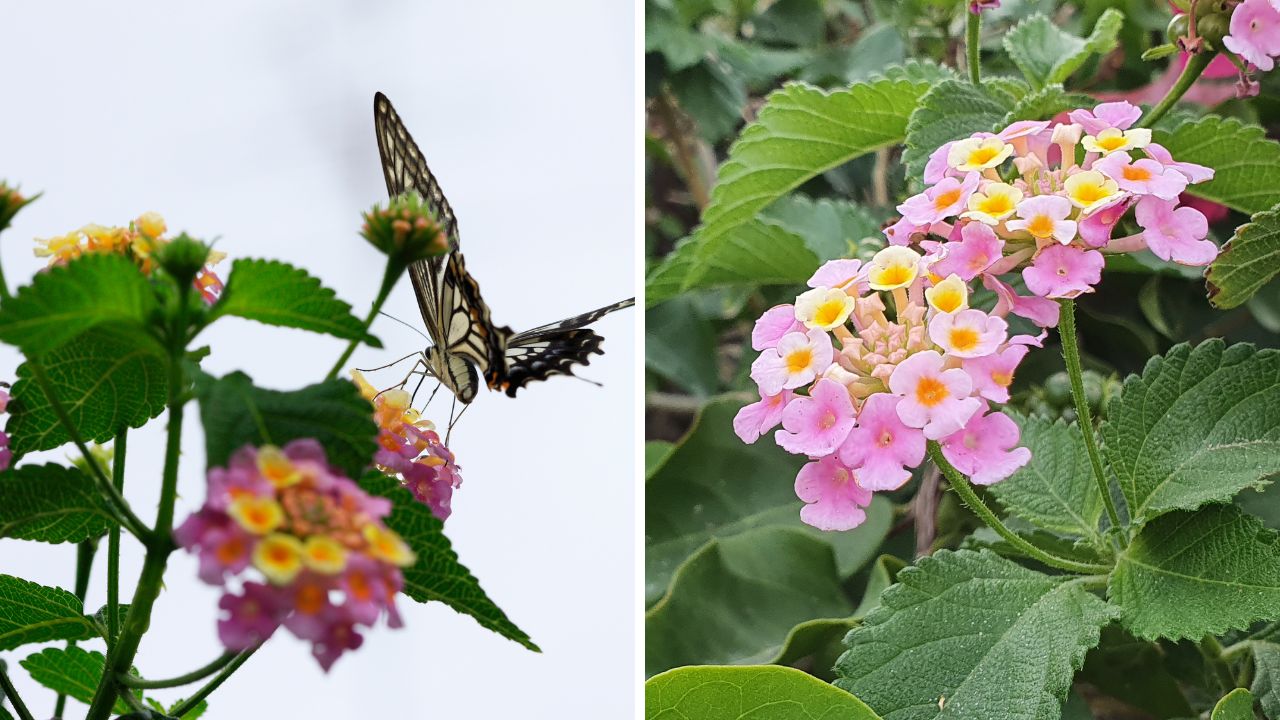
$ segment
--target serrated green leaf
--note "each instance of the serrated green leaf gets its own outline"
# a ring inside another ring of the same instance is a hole
[[[646,566],[645,595],[647,605],[655,602],[666,593],[676,568],[713,538],[723,538],[756,528],[781,526],[802,531],[833,550],[840,579],[849,577],[873,557],[891,522],[890,502],[877,497],[867,511],[869,517],[858,529],[843,533],[826,533],[807,527],[799,519],[800,502],[794,494],[794,478],[804,460],[773,447],[767,436],[751,446],[744,444],[733,432],[732,419],[743,403],[734,397],[713,400],[702,409],[693,427],[646,483]]]
[[[25,644],[46,642],[56,640],[82,640],[96,635],[96,629],[91,619],[84,616],[82,603],[75,595],[62,589],[44,586],[9,575],[0,575],[0,650],[9,650]]]
[[[765,661],[777,655],[794,625],[813,618],[848,616],[853,609],[840,587],[831,547],[800,530],[766,526],[707,543],[674,573],[669,592],[645,614],[645,671],[647,676],[680,665],[705,663],[739,664]]]
[[[36,275],[31,284],[24,286],[0,308],[0,340],[16,346],[29,356],[42,355],[98,325],[113,322],[129,325],[143,325],[156,307],[155,295],[150,283],[133,263],[122,256],[110,254],[91,254]]]
[[[472,617],[482,626],[536,652],[542,652],[527,634],[510,621],[506,615],[486,594],[475,577],[460,562],[443,530],[443,524],[426,505],[416,501],[396,480],[374,471],[364,475],[359,484],[369,493],[392,500],[393,510],[385,520],[388,527],[400,534],[418,556],[415,564],[403,570],[405,594],[419,602],[437,601]]]
[[[1016,104],[1021,95],[993,82],[976,85],[957,79],[937,83],[921,97],[917,108],[912,112],[906,131],[906,148],[902,155],[909,179],[920,180],[930,154],[946,143],[975,133],[988,131],[1001,121]]]
[[[329,461],[352,477],[358,477],[369,464],[376,449],[377,428],[372,418],[372,407],[351,381],[337,379],[307,386],[295,391],[278,391],[255,387],[249,376],[238,371],[219,379],[201,375],[197,382],[201,417],[206,437],[206,460],[209,467],[225,466],[231,455],[245,445],[273,444],[279,446],[300,438],[315,438],[324,447]]]
[[[744,130],[730,150],[729,158],[720,168],[710,204],[703,213],[703,223],[684,250],[695,254],[681,258],[678,290],[718,282],[703,278],[726,272],[714,262],[726,245],[732,247],[737,230],[755,218],[757,212],[813,177],[868,152],[902,142],[907,118],[927,83],[884,79],[831,93],[800,83],[792,83],[771,94],[754,122]],[[647,301],[652,304],[669,297],[671,268],[665,263],[654,271],[647,283]],[[802,274],[790,259],[791,269],[774,275],[787,278]]]
[[[1122,621],[1136,636],[1147,638],[1198,639],[1207,634],[1220,634],[1226,630],[1247,628],[1252,621],[1280,619],[1280,536],[1233,505],[1211,505],[1194,512],[1182,511],[1168,514],[1150,522],[1119,557],[1109,583],[1109,599],[1124,611]]]
[[[351,314],[351,305],[337,298],[333,290],[323,287],[320,280],[310,275],[304,270],[282,262],[256,259],[238,259],[234,262],[223,293],[211,312],[213,317],[228,315],[254,320],[271,325],[301,329],[330,335],[344,339],[359,339],[367,345],[377,348],[383,347],[379,340],[366,332],[362,321]]]
[[[164,411],[167,395],[167,363],[165,351],[155,339],[136,326],[108,323],[91,329],[73,340],[47,353],[40,361],[56,394],[82,437],[90,442],[104,442],[112,439],[121,428],[138,428]],[[71,438],[55,414],[46,395],[35,380],[29,362],[18,367],[9,410],[11,416],[6,427],[16,454],[52,449],[71,442]]]
[[[1227,500],[1242,489],[1280,471],[1280,352],[1241,344],[1229,347],[1215,338],[1195,346],[1179,344],[1162,357],[1151,358],[1141,376],[1127,377],[1120,395],[1109,403],[1107,419],[1102,428],[1106,454],[1127,500],[1130,516],[1136,524],[1175,509],[1193,509],[1206,503]]]
[[[1186,193],[1222,204],[1247,214],[1263,212],[1280,203],[1280,143],[1266,137],[1264,129],[1256,125],[1246,125],[1236,118],[1207,117],[1178,125],[1174,130],[1156,129],[1153,133],[1153,140],[1167,148],[1176,160],[1204,165],[1214,169],[1215,176],[1211,181],[1187,186]]]
[[[1035,416],[1029,418],[1009,413],[1021,427],[1021,445],[1031,450],[1032,461],[1007,479],[987,489],[1008,512],[1043,528],[1059,533],[1085,538],[1099,539],[1098,526],[1103,507],[1102,498],[1094,479],[1080,430],[1076,425]]]
[[[1021,22],[1004,35],[1003,44],[1010,57],[1034,88],[1039,88],[1048,84],[1065,82],[1092,54],[1106,54],[1116,47],[1118,34],[1124,22],[1124,14],[1110,7],[1097,21],[1088,39],[1074,36],[1059,28],[1045,15],[1037,14]]]
[[[1007,115],[991,130],[997,132],[1016,121],[1023,120],[1045,120],[1050,119],[1063,112],[1071,109],[1092,107],[1097,101],[1087,95],[1066,92],[1060,84],[1050,84],[1019,99]]]
[[[1216,704],[1211,713],[1211,720],[1255,720],[1255,715],[1253,710],[1254,698],[1250,692],[1243,688],[1237,688],[1226,695]]]
[[[957,78],[954,70],[931,59],[923,58],[909,58],[904,63],[887,67],[882,71],[873,75],[869,78],[870,82],[881,80],[905,81],[930,85],[943,80]]]
[[[838,258],[855,257],[867,260],[886,244],[880,225],[886,218],[864,207],[845,200],[823,198],[815,200],[802,195],[790,195],[780,199],[763,211],[763,218],[801,236],[807,246],[816,256],[819,263]]]
[[[676,297],[647,309],[645,315],[646,340],[644,353],[646,369],[656,374],[696,396],[707,396],[716,393],[721,385],[716,349],[718,337],[708,317],[704,317],[692,296]]]
[[[1280,644],[1263,641],[1254,641],[1251,646],[1254,663],[1254,677],[1250,690],[1257,698],[1267,720],[1280,720]]]
[[[96,651],[88,651],[79,647],[72,646],[65,648],[49,648],[28,656],[19,663],[30,675],[33,680],[45,687],[86,704],[91,702],[105,667],[105,655]],[[114,713],[127,713],[131,707],[122,699],[115,702]],[[135,695],[141,698],[141,692],[136,690]]]
[[[1280,205],[1268,211],[1254,214],[1249,223],[1239,226],[1210,267],[1206,276],[1211,304],[1221,309],[1235,308],[1248,300],[1280,271]]]
[[[0,537],[55,543],[70,542],[75,543],[102,536],[117,524],[109,507],[91,479],[78,469],[51,464],[22,466],[0,474]]]
[[[1098,642],[1100,628],[1116,615],[1115,610],[1085,590],[1079,582],[1034,572],[989,552],[941,551],[898,573],[898,583],[882,594],[882,604],[847,639],[849,648],[836,667],[841,677],[836,684],[860,697],[887,720],[921,720],[946,717],[950,720],[1055,720],[1087,650]]]
[[[879,716],[855,697],[796,669],[775,666],[729,667],[706,666],[677,668],[649,679],[645,685],[645,720],[879,720]]]

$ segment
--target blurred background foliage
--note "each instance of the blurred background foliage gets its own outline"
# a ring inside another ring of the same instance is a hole
[[[757,398],[749,378],[751,326],[762,310],[795,297],[796,285],[738,285],[683,292],[650,303],[646,319],[646,675],[684,664],[786,663],[828,679],[844,633],[870,608],[906,561],[939,548],[991,544],[994,540],[927,470],[899,492],[878,495],[865,524],[850,533],[822,533],[801,525],[792,483],[802,460],[765,441],[747,447],[734,435],[730,423],[738,407]],[[721,165],[738,133],[754,119],[769,93],[794,80],[832,90],[882,75],[934,77],[962,67],[965,3],[955,0],[646,0],[646,269],[656,268],[698,225]],[[1209,306],[1201,272],[1168,264],[1147,253],[1111,259],[1104,284],[1077,303],[1090,401],[1101,415],[1124,377],[1179,342],[1218,337],[1270,347],[1280,345],[1280,282],[1274,280],[1242,307],[1222,312]],[[1115,49],[1087,60],[1065,83],[1067,91],[1151,105],[1161,97],[1180,67],[1178,57],[1143,62],[1144,50],[1163,43],[1172,12],[1165,0],[1008,0],[983,16],[983,77],[1020,76],[1001,46],[1002,37],[1019,22],[1039,12],[1070,33],[1086,38],[1104,12],[1113,7],[1125,15]],[[827,257],[871,254],[884,243],[880,228],[909,193],[899,146],[870,153],[822,174],[764,211],[765,227],[778,227],[834,248]],[[1115,651],[1135,639],[1113,632],[1091,656],[1077,689],[1097,709],[1133,702],[1171,718],[1189,713],[1185,702],[1166,691],[1177,679],[1179,653],[1174,646],[1137,653]],[[1232,75],[1202,79],[1175,113],[1223,115],[1262,125],[1270,138],[1280,136],[1280,73],[1269,73],[1258,98],[1235,99]],[[1030,355],[1016,378],[1014,408],[1029,415],[1074,419],[1066,377],[1051,333],[1048,350]],[[1248,217],[1232,210],[1201,206],[1213,220],[1212,237],[1222,244]],[[1247,490],[1240,502],[1280,527],[1274,498]],[[1122,675],[1141,669],[1143,681],[1117,680]],[[1113,668],[1108,662],[1137,662],[1144,668]]]

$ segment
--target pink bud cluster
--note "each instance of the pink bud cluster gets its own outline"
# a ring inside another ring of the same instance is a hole
[[[0,430],[0,471],[8,470],[12,462],[12,454],[9,437],[6,432]],[[10,397],[7,384],[0,384],[0,413],[6,412]]]
[[[418,501],[428,506],[442,522],[450,516],[452,492],[463,482],[454,455],[441,440],[430,421],[425,419],[412,407],[410,394],[401,387],[379,392],[357,371],[352,370],[352,377],[362,393],[374,406],[374,418],[379,428],[378,450],[374,457],[377,467],[390,476],[397,476]]]
[[[368,495],[356,483],[328,464],[322,447],[311,438],[292,442],[283,448],[247,446],[233,455],[227,467],[210,469],[205,505],[173,532],[179,546],[198,555],[201,580],[227,589],[218,604],[225,614],[218,622],[219,639],[231,651],[245,650],[267,640],[282,624],[296,636],[311,643],[314,656],[326,672],[345,651],[357,649],[363,643],[358,626],[372,627],[384,613],[391,628],[403,625],[393,600],[404,584],[400,568],[414,563],[414,552],[382,520],[392,511],[389,500]],[[251,569],[262,580],[252,580]]]

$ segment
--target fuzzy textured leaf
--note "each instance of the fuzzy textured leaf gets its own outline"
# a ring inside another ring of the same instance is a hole
[[[1021,445],[1031,450],[1032,460],[1009,478],[990,487],[988,491],[996,497],[1007,511],[1042,528],[1068,535],[1097,539],[1103,504],[1088,458],[1079,428],[1059,420],[1055,422],[1038,416],[1028,418],[1009,413],[1021,427]]]
[[[1257,698],[1265,716],[1270,720],[1280,720],[1280,645],[1274,642],[1256,641],[1251,646],[1254,662],[1254,679],[1250,689]]]
[[[460,562],[443,530],[443,524],[428,507],[417,501],[395,480],[375,471],[366,474],[359,483],[369,493],[389,499],[393,504],[392,513],[385,519],[386,525],[401,535],[418,556],[415,564],[403,570],[405,594],[419,602],[439,601],[475,619],[480,625],[536,652],[541,652],[525,632],[519,629],[486,594],[475,577]]]
[[[239,259],[234,262],[224,292],[212,311],[215,316],[230,315],[258,321],[266,324],[300,329],[327,334],[344,339],[359,339],[374,348],[382,347],[380,340],[365,332],[363,321],[351,314],[351,305],[337,298],[333,290],[323,287],[320,280],[310,275],[304,270],[282,262],[256,259]]]
[[[91,618],[84,616],[82,602],[73,594],[63,589],[44,586],[9,575],[0,575],[0,651],[13,649],[22,645],[57,640],[82,640],[96,635],[96,628]]]
[[[1099,17],[1089,38],[1080,38],[1059,28],[1045,15],[1037,14],[1021,22],[1004,35],[1003,44],[1010,57],[1034,88],[1039,88],[1052,83],[1062,83],[1074,73],[1091,55],[1108,53],[1115,48],[1119,32],[1124,22],[1124,14],[1113,8],[1109,8]]]
[[[0,537],[55,543],[80,542],[103,535],[117,523],[92,480],[78,469],[54,464],[41,465],[25,465],[0,474],[0,525]]]
[[[249,376],[236,372],[218,379],[202,374],[197,381],[201,417],[206,435],[206,456],[209,467],[224,466],[231,455],[245,445],[273,444],[281,446],[297,438],[316,438],[325,449],[329,462],[344,470],[351,477],[358,477],[369,464],[376,449],[377,427],[372,418],[372,407],[351,381],[337,379],[307,386],[295,391],[277,391],[256,387]]]
[[[958,720],[1058,720],[1074,674],[1082,665],[1087,650],[1097,644],[1100,630],[1117,612],[1074,581],[1033,571],[986,551],[943,551],[899,572],[898,583],[882,593],[882,605],[847,636],[849,648],[836,666],[841,677],[836,684],[860,697],[887,720],[923,720],[943,717]]]
[[[900,143],[905,136],[907,118],[928,85],[921,81],[881,79],[830,93],[802,83],[790,83],[769,96],[756,121],[747,127],[730,149],[729,158],[719,170],[710,205],[704,211],[701,226],[683,250],[695,253],[690,257],[671,257],[651,274],[646,295],[651,304],[670,296],[669,262],[683,265],[676,290],[705,285],[704,276],[716,271],[710,260],[722,253],[723,246],[735,247],[734,234],[763,208],[815,176],[866,153]],[[758,242],[747,246],[760,251]]]
[[[1236,307],[1248,300],[1280,271],[1280,205],[1253,215],[1249,223],[1239,226],[1208,270],[1207,280],[1210,302],[1221,310]]]
[[[1217,703],[1212,711],[1210,720],[1255,720],[1255,715],[1253,711],[1254,698],[1250,691],[1243,688],[1237,688],[1226,695]]]
[[[909,178],[919,180],[931,153],[946,143],[979,132],[988,131],[995,127],[1018,102],[1019,97],[1004,86],[991,83],[976,86],[966,81],[955,79],[937,83],[922,96],[918,106],[912,114],[906,132],[906,147],[903,156]]]
[[[40,356],[102,323],[144,324],[156,306],[155,296],[149,282],[132,262],[120,255],[91,254],[36,275],[31,284],[24,286],[0,308],[0,340],[16,346],[29,356]]]
[[[123,427],[138,428],[164,411],[167,395],[167,363],[164,350],[155,340],[136,326],[109,323],[94,328],[47,353],[40,361],[56,394],[84,439],[93,442],[107,442]],[[9,410],[11,416],[5,429],[10,435],[14,452],[19,454],[56,448],[71,441],[71,437],[56,416],[44,392],[35,380],[29,362],[18,367]]]
[[[1215,169],[1215,178],[1207,182],[1187,186],[1187,193],[1222,204],[1247,214],[1263,212],[1280,203],[1280,142],[1266,138],[1264,129],[1256,125],[1247,125],[1237,119],[1208,116],[1198,120],[1184,123],[1171,130],[1158,129],[1153,132],[1154,141],[1166,147],[1177,160],[1204,165]]]
[[[880,720],[879,716],[854,696],[795,668],[767,666],[721,667],[709,666],[677,668],[649,679],[645,685],[645,720]]]
[[[1016,121],[1023,120],[1047,120],[1065,111],[1085,107],[1092,107],[1097,101],[1085,94],[1066,92],[1061,84],[1051,84],[1022,97],[1008,114],[991,130],[996,132]]]
[[[1171,510],[1193,509],[1207,503],[1227,500],[1244,488],[1280,471],[1280,350],[1259,350],[1245,343],[1227,347],[1221,340],[1211,339],[1193,348],[1185,343],[1174,347],[1165,356],[1152,358],[1141,375],[1127,377],[1120,395],[1109,403],[1107,420],[1102,428],[1106,454],[1124,492],[1133,521],[1139,523]]]
[[[65,648],[49,648],[24,658],[19,664],[30,674],[32,679],[45,687],[86,704],[90,704],[105,666],[105,655],[96,651],[88,651],[75,646]],[[115,701],[114,713],[127,713],[130,707],[123,699]],[[141,697],[141,691],[136,691],[134,695]]]
[[[1183,511],[1167,514],[1149,523],[1119,557],[1109,583],[1109,599],[1124,611],[1122,621],[1135,635],[1145,638],[1197,639],[1231,629],[1245,629],[1253,621],[1280,619],[1280,536],[1233,505],[1211,505],[1194,512]]]

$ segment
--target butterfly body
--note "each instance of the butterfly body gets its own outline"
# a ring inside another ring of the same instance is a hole
[[[468,273],[459,247],[457,219],[435,177],[430,171],[423,156],[387,98],[378,92],[374,101],[375,128],[387,189],[392,198],[408,191],[417,191],[434,211],[450,243],[447,254],[419,261],[410,266],[409,272],[427,332],[433,344],[424,351],[422,358],[428,372],[439,380],[463,403],[469,403],[476,396],[481,376],[488,388],[505,391],[511,398],[523,386],[558,374],[573,375],[573,365],[589,363],[589,355],[601,353],[602,336],[584,327],[609,313],[635,304],[633,298],[554,323],[515,334],[509,327],[494,325],[475,279]]]

